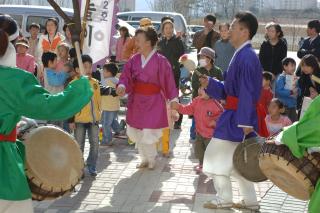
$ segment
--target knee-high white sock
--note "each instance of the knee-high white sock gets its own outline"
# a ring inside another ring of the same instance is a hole
[[[217,196],[219,199],[221,203],[231,203],[233,202],[232,197],[233,199],[232,188],[230,177],[226,176],[222,176],[214,175],[213,178],[214,186],[217,192]]]
[[[239,184],[240,195],[242,200],[244,201],[246,205],[257,205],[258,203],[256,194],[254,186],[255,185],[251,182],[242,177],[241,175],[236,172],[233,172],[233,175]]]

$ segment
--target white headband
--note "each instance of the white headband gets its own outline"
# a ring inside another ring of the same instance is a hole
[[[17,29],[17,31],[13,34],[9,36],[9,40],[10,42],[16,39],[19,35],[19,29]]]

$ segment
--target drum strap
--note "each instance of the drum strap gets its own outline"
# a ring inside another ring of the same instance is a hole
[[[11,142],[15,143],[16,141],[17,135],[16,128],[14,128],[8,135],[0,134],[0,142]]]

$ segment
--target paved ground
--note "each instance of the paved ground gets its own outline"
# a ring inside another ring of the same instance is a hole
[[[52,201],[34,202],[36,212],[54,213],[75,212],[101,212],[116,213],[118,212],[129,213],[133,212],[138,213],[153,212],[162,213],[188,213],[192,212],[199,213],[220,213],[241,212],[248,213],[251,211],[221,210],[217,211],[204,209],[202,205],[204,202],[213,198],[215,191],[209,179],[204,175],[197,175],[194,170],[194,166],[198,164],[194,156],[192,144],[189,143],[188,130],[190,126],[190,120],[185,117],[182,131],[173,131],[172,136],[172,140],[176,145],[173,149],[173,156],[169,158],[158,157],[157,162],[156,169],[152,171],[146,170],[137,170],[135,167],[139,160],[136,151],[133,146],[127,145],[125,140],[117,140],[113,147],[100,147],[100,153],[98,165],[99,174],[96,179],[86,176],[84,180],[76,187],[76,192],[62,198]],[[257,195],[261,201],[261,213],[299,213],[306,212],[307,203],[300,201],[288,196],[277,188],[273,187],[262,200],[260,199],[273,184],[269,182],[256,184]],[[234,185],[234,193],[238,198],[239,192],[236,182]]]

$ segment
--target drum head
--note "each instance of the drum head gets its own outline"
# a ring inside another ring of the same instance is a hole
[[[297,171],[297,167],[292,164],[289,164],[287,160],[280,156],[271,154],[261,154],[259,159],[259,163],[262,170],[267,177],[277,186],[282,190],[292,196],[298,199],[303,200],[310,200],[310,195],[314,190],[312,182],[306,176],[302,171]]]
[[[262,144],[257,142],[257,138],[252,138],[248,139],[244,142],[238,145],[234,153],[233,158],[233,163],[235,168],[238,172],[241,175],[246,179],[252,182],[260,182],[265,181],[268,179],[267,178],[262,172],[259,165],[259,154]],[[247,155],[247,160],[245,160],[245,146],[247,151],[246,157]]]
[[[81,178],[84,166],[84,163],[81,151],[78,145],[71,135],[56,127],[52,126],[43,126],[33,130],[27,134],[25,142],[26,152],[26,172],[27,176],[32,183],[40,188],[49,192],[60,192],[69,190],[77,184]]]

